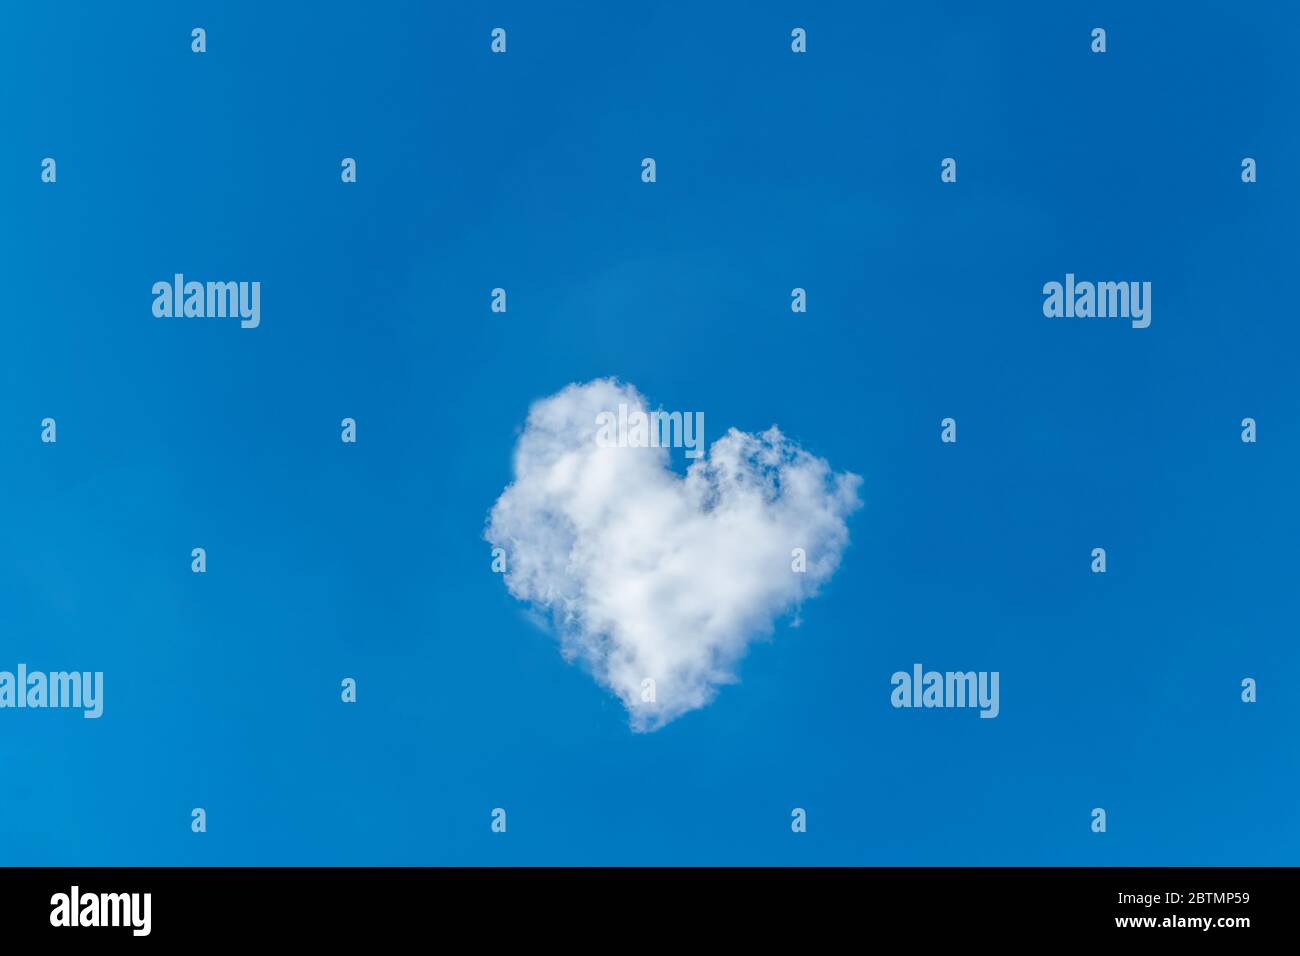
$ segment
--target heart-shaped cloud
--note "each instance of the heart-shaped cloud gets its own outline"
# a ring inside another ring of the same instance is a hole
[[[731,429],[681,476],[671,469],[667,448],[618,446],[599,433],[598,417],[626,405],[629,416],[650,410],[636,389],[609,378],[570,386],[533,405],[515,451],[515,479],[492,508],[485,538],[506,552],[505,582],[511,594],[549,615],[559,635],[565,658],[583,660],[598,681],[622,699],[634,730],[652,730],[711,701],[720,685],[736,682],[734,669],[752,640],[771,634],[776,619],[796,608],[835,572],[849,537],[845,518],[860,506],[857,475],[833,472],[827,462],[800,449],[774,427],[757,436]],[[800,572],[797,549],[802,549],[806,569]]]

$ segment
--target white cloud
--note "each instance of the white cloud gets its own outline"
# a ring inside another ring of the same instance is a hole
[[[668,449],[598,446],[596,416],[626,403],[630,411],[651,409],[634,387],[606,379],[571,386],[533,405],[515,451],[515,479],[493,506],[485,538],[507,552],[506,584],[511,594],[550,615],[566,659],[584,661],[598,681],[622,699],[634,730],[652,730],[711,701],[720,685],[737,681],[734,670],[751,641],[771,633],[775,620],[796,608],[835,572],[849,538],[845,517],[860,506],[857,475],[832,472],[827,462],[802,450],[774,427],[757,436],[731,429],[681,476],[671,470]],[[791,570],[793,548],[805,549],[807,573]],[[642,701],[642,681],[655,679],[655,703]]]

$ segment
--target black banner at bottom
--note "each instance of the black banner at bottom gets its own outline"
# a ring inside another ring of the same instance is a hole
[[[920,933],[920,938],[1063,939],[1097,935],[1181,939],[1195,935],[1223,942],[1286,930],[1297,870],[1290,868],[660,868],[562,868],[0,868],[0,919],[6,939],[62,936],[93,944],[110,938],[196,942],[290,939],[327,943],[401,941],[416,933],[464,932],[481,941],[509,940],[520,933],[531,943],[572,940],[575,933],[616,945],[620,941],[668,944],[687,925],[736,942],[837,933]]]

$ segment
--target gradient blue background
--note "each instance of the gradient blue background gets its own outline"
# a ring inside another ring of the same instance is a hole
[[[1295,303],[1300,15],[1282,5],[970,4],[330,4],[160,3],[11,5],[0,19],[4,318],[0,330],[0,668],[104,670],[106,714],[0,710],[0,864],[1295,864],[1300,847],[1296,623],[1300,414]],[[707,437],[774,424],[865,483],[845,563],[823,596],[753,650],[714,704],[647,736],[630,733],[625,714],[507,595],[481,535],[530,402],[574,381],[615,374],[667,408],[705,411]],[[891,709],[889,674],[919,661],[931,668],[1000,670],[1002,715]],[[1153,282],[1153,325],[1043,318],[1042,284],[1065,274]],[[262,324],[152,318],[150,285],[173,276],[262,281]],[[492,27],[509,29],[508,55],[489,54]],[[942,417],[958,418],[959,444],[938,442]],[[339,703],[341,677],[359,680],[359,703]],[[959,183],[939,183],[942,157],[959,159]],[[1089,53],[1091,27],[1108,29],[1109,53]],[[1259,159],[1259,183],[1240,183],[1241,157]],[[808,29],[809,54],[790,53],[791,27]],[[358,445],[338,441],[342,417],[358,419]],[[339,182],[341,157],[358,159],[359,183]],[[492,287],[508,288],[509,313],[489,312]],[[58,419],[58,445],[39,442],[42,417]],[[808,288],[808,314],[789,312],[792,287]],[[1244,416],[1259,420],[1258,445],[1238,440]],[[1095,546],[1109,550],[1109,573],[1088,573]],[[190,53],[190,28],[208,29],[208,53]],[[1239,701],[1242,677],[1259,680],[1259,703]],[[640,183],[641,157],[658,159],[658,183]],[[58,159],[58,184],[40,183],[42,157]],[[1109,833],[1089,832],[1094,806],[1108,809]],[[208,549],[208,574],[189,572],[194,546]],[[507,835],[488,829],[495,806],[509,810]],[[793,806],[808,809],[808,833],[790,832]],[[194,806],[207,808],[208,833],[190,833]]]

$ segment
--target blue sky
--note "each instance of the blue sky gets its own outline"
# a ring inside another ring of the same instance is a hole
[[[1291,276],[1297,237],[1295,11],[1195,3],[1153,12],[1122,4],[684,4],[321,5],[308,15],[255,4],[55,4],[10,11],[0,32],[0,77],[8,97],[0,174],[7,314],[0,326],[0,668],[103,670],[105,715],[0,710],[0,864],[1289,864],[1297,859],[1296,473],[1300,436]],[[653,733],[632,734],[621,703],[561,654],[491,571],[484,521],[511,477],[511,453],[530,404],[565,385],[614,375],[669,409],[704,410],[708,437],[772,425],[864,483],[841,567],[820,596],[754,648],[715,701]],[[914,664],[1001,672],[1001,715],[891,709],[889,675]],[[262,326],[152,317],[150,285],[173,275],[262,282]],[[1042,283],[1078,276],[1153,282],[1152,327],[1042,316]],[[1108,573],[1088,573],[1092,547],[1108,549]],[[341,157],[358,159],[358,183],[339,182]],[[1089,53],[1092,27],[1108,29],[1108,53]],[[358,444],[338,441],[342,417],[358,420]],[[809,53],[790,53],[792,27],[807,28]],[[358,703],[339,702],[342,677],[358,679]],[[508,29],[508,54],[488,52],[495,26]],[[58,419],[57,445],[39,442],[43,417]],[[495,286],[508,289],[509,313],[488,311]],[[1240,182],[1243,156],[1259,160],[1259,182]],[[790,832],[790,808],[808,810],[808,833]],[[207,28],[208,53],[190,53],[192,27]],[[1089,831],[1091,808],[1107,808],[1108,833]],[[945,416],[959,422],[957,445],[938,441]],[[1244,416],[1259,421],[1257,444],[1238,440]],[[40,183],[44,156],[58,159],[58,183]],[[808,313],[789,311],[794,286],[808,289]],[[1238,699],[1245,676],[1259,680],[1258,703]],[[508,810],[508,833],[491,834],[489,812]],[[958,183],[939,182],[945,156],[958,159]],[[202,806],[209,832],[190,833],[190,808]],[[642,157],[656,158],[658,182],[640,182]],[[209,572],[191,574],[189,553],[201,545]]]

